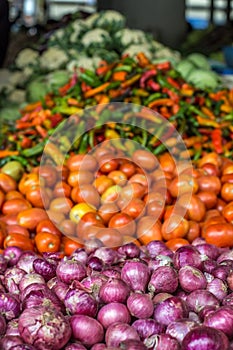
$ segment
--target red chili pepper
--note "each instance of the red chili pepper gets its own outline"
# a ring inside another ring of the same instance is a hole
[[[146,84],[145,84],[148,79],[156,75],[157,74],[157,70],[156,69],[152,69],[147,71],[142,75],[142,76],[140,80],[140,88],[142,88],[142,89],[146,87]]]
[[[222,131],[219,129],[215,129],[214,131],[213,129],[211,136],[213,145],[216,152],[216,153],[220,154],[223,153],[222,136]]]
[[[86,92],[90,90],[91,88],[91,87],[87,85],[83,80],[81,83],[81,88],[82,92]]]
[[[25,136],[24,136],[21,141],[20,144],[21,148],[26,149],[26,148],[30,148],[32,145],[32,140]]]
[[[61,122],[62,118],[61,114],[60,113],[56,113],[54,114],[50,117],[51,125],[52,128],[56,127],[58,124],[59,123]]]
[[[156,67],[159,71],[160,70],[166,71],[170,69],[171,67],[171,63],[168,61],[164,62],[162,62],[157,64]]]
[[[173,77],[168,76],[167,78],[167,82],[172,86],[177,89],[180,89],[180,87],[179,83],[172,78]]]
[[[151,90],[155,91],[159,91],[161,87],[160,86],[158,83],[151,79],[150,78],[147,82],[146,86],[147,84],[147,88],[148,86]]]

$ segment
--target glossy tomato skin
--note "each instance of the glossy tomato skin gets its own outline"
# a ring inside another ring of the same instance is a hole
[[[133,154],[133,161],[139,166],[146,170],[152,171],[153,170],[158,166],[158,162],[157,158],[149,151],[140,149],[138,150],[136,150]]]
[[[59,181],[61,182],[58,182],[55,186],[53,190],[53,196],[56,197],[70,197],[71,193],[71,186],[67,183],[63,181]]]
[[[28,201],[35,207],[42,208],[48,208],[50,200],[50,197],[45,188],[43,188],[40,186],[36,185],[25,193],[25,196]]]
[[[98,231],[95,236],[98,239],[102,241],[104,245],[110,248],[113,248],[121,246],[123,242],[123,237],[119,231],[115,229],[111,228],[103,228],[99,230]]]
[[[28,190],[29,191],[36,186],[40,186],[44,184],[44,183],[42,180],[41,183],[39,177],[38,173],[33,173],[27,174],[25,173],[22,177],[18,185],[19,190],[24,196]]]
[[[35,244],[37,249],[39,253],[52,252],[58,252],[60,249],[60,238],[52,233],[46,232],[38,232],[35,237]]]
[[[8,200],[18,198],[24,198],[23,194],[20,192],[16,190],[12,190],[14,191],[10,191],[5,194],[5,200]]]
[[[56,211],[60,213],[67,214],[68,214],[73,206],[73,201],[72,203],[71,199],[64,197],[66,198],[62,198],[59,197],[55,198],[50,202],[49,210]]]
[[[201,191],[197,193],[197,195],[205,205],[206,208],[209,209],[214,208],[216,206],[217,202],[217,196],[214,192],[208,191]]]
[[[141,214],[142,216],[144,212],[145,214],[145,204],[142,199],[137,198],[133,198],[122,210],[122,212],[128,215],[134,219],[138,218]]]
[[[73,193],[73,201],[74,199],[75,203],[79,203],[84,202],[97,208],[99,207],[100,201],[100,196],[98,192],[94,186],[90,184],[83,184],[85,185],[80,185],[77,189],[75,195]]]
[[[102,219],[104,223],[105,224],[107,225],[112,216],[119,212],[119,210],[118,206],[114,203],[105,203],[100,206],[98,210],[98,213]]]
[[[5,199],[5,195],[3,191],[1,189],[0,192],[0,211],[3,203],[4,203]]]
[[[76,170],[78,171],[74,171],[70,172],[67,180],[68,184],[72,187],[79,186],[83,184],[90,184],[92,183],[94,179],[94,175],[92,172],[88,171],[80,170]]]
[[[187,209],[188,218],[191,220],[199,222],[203,220],[205,216],[206,212],[206,209],[204,204],[198,196],[193,194],[193,195],[190,196],[189,194],[183,194],[179,199],[179,205],[180,205],[185,209]]]
[[[205,235],[205,239],[207,243],[217,245],[215,246],[222,247],[232,247],[233,245],[233,225],[232,225],[228,223],[222,223],[220,224],[216,224],[210,225],[206,228]]]
[[[23,250],[29,250],[33,251],[34,250],[34,246],[32,240],[29,238],[19,233],[13,233],[9,235],[8,234],[4,241],[4,249],[8,248],[6,247],[15,246],[20,248]]]
[[[64,235],[73,236],[75,235],[76,228],[76,224],[72,221],[68,219],[66,219],[62,221],[61,222],[59,225],[59,229]]]
[[[92,172],[97,168],[97,162],[95,158],[91,155],[87,154],[86,155],[80,154],[75,154],[77,155],[70,156],[67,162],[67,166],[70,171],[76,171],[80,169],[85,170]]]
[[[93,230],[93,234],[94,236],[94,231],[93,227],[102,228],[104,227],[104,223],[103,220],[100,215],[96,212],[90,212],[85,214],[84,214],[81,219],[78,223],[76,228],[76,232],[78,237],[84,239],[88,239],[90,232],[88,234],[88,229],[91,225]]]
[[[145,245],[154,240],[162,240],[161,226],[161,222],[159,220],[155,221],[157,220],[152,216],[145,216],[141,218],[140,218],[137,224],[137,228],[136,233],[137,237],[141,244]]]
[[[30,236],[30,235],[29,231],[25,228],[19,225],[7,225],[6,227],[6,231],[8,235],[13,234],[15,233],[20,234],[24,236],[29,238]]]
[[[9,175],[4,173],[0,173],[0,189],[5,193],[12,191],[17,189],[17,183],[15,179],[14,179]]]
[[[128,235],[133,236],[136,230],[136,226],[135,222],[132,217],[131,218],[128,214],[122,213],[118,213],[113,216],[112,217],[109,222],[108,225],[110,228],[114,228],[118,230],[122,235]]]
[[[233,201],[233,183],[225,182],[227,183],[224,183],[221,189],[221,196],[224,201],[229,202]]]
[[[62,239],[62,250],[63,250],[65,255],[71,255],[76,249],[84,247],[83,246],[82,240],[78,239],[75,240],[65,236],[63,236]]]
[[[115,170],[113,171],[108,174],[108,178],[112,179],[114,183],[120,186],[124,186],[125,185],[127,181],[127,177],[125,173],[123,171],[117,170]]]
[[[194,221],[191,221],[190,219],[189,224],[189,229],[185,237],[184,238],[188,240],[191,244],[196,238],[200,237],[201,231],[200,224]]]
[[[172,239],[166,242],[166,246],[171,250],[174,252],[179,248],[183,246],[189,245],[190,244],[189,241],[183,238],[176,238]]]
[[[168,188],[170,193],[172,196],[173,197],[177,197],[185,193],[196,193],[198,190],[198,185],[197,180],[192,176],[187,174],[183,174],[178,177],[175,177],[170,184]]]
[[[55,167],[54,167],[50,165],[41,165],[39,171],[39,176],[43,178],[44,178],[45,184],[45,185],[49,187],[53,187],[55,184],[57,180],[58,173]]]
[[[31,208],[31,204],[25,199],[17,198],[16,199],[12,199],[4,202],[4,203],[2,206],[2,213],[5,215],[17,214],[24,210]]]
[[[221,188],[221,184],[220,179],[216,176],[211,175],[209,176],[201,176],[197,179],[200,191],[209,191],[214,192],[217,196],[220,192]]]
[[[163,222],[161,229],[163,239],[167,241],[171,239],[177,238],[181,238],[185,237],[189,229],[189,222],[185,219],[181,217],[177,216],[175,216],[175,220],[173,216],[173,218],[169,218]]]
[[[135,165],[131,162],[123,162],[125,163],[121,164],[119,170],[123,172],[127,177],[128,178],[129,178],[135,174],[136,173],[136,169]]]
[[[225,219],[229,222],[233,224],[233,201],[229,203],[223,208],[223,212],[222,213]]]
[[[17,217],[17,222],[19,225],[24,227],[30,230],[34,230],[39,223],[39,222],[43,220],[48,219],[48,215],[47,215],[46,211],[40,208],[30,208],[19,213]]]
[[[61,237],[61,232],[50,219],[46,219],[41,221],[40,221],[36,227],[36,232],[46,232],[51,233],[58,236],[59,237]]]

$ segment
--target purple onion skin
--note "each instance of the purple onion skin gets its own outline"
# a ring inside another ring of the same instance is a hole
[[[105,247],[101,247],[97,249],[96,249],[94,253],[93,252],[93,256],[98,257],[101,261],[102,259],[103,263],[109,265],[117,263],[119,259],[119,255],[118,255],[117,251],[114,250],[110,248]]]
[[[12,350],[13,347],[17,345],[23,344],[24,342],[22,338],[18,336],[5,335],[1,340],[0,338],[0,349],[5,350]]]
[[[208,273],[212,273],[213,270],[214,272],[214,269],[218,267],[218,265],[216,261],[211,259],[206,259],[208,260],[203,261],[202,267],[203,265],[203,271]]]
[[[24,341],[29,344],[34,346],[38,350],[44,350],[48,349],[55,350],[60,350],[66,345],[69,340],[71,336],[71,328],[68,321],[63,314],[59,312],[56,309],[41,307],[25,309],[19,318],[19,331]]]
[[[222,305],[227,306],[232,306],[233,308],[233,293],[231,293],[227,295],[222,301]]]
[[[194,246],[188,245],[187,246],[183,246],[177,249],[173,258],[174,266],[178,271],[181,267],[188,266],[186,265],[198,268],[200,270],[202,270],[202,261],[201,256],[198,251]]]
[[[220,254],[220,252],[218,248],[214,245],[208,244],[209,243],[205,243],[201,244],[195,245],[195,247],[202,256],[206,256],[210,259],[216,260]]]
[[[14,318],[18,317],[20,313],[20,304],[18,300],[17,300],[15,296],[9,293],[0,293],[0,314],[4,315],[6,319],[7,320],[11,320]]]
[[[149,291],[150,291],[157,294],[161,292],[166,293],[171,293],[175,292],[178,286],[178,279],[176,271],[171,267],[167,266],[162,266],[160,267],[159,267],[153,272],[150,280],[148,286]]]
[[[6,331],[6,335],[19,336],[20,338],[20,334],[18,328],[18,319],[14,319],[10,321],[9,321],[7,325]]]
[[[6,331],[6,323],[5,319],[1,314],[0,317],[0,336],[4,335]]]
[[[186,304],[182,300],[181,298],[175,297],[171,297],[158,304],[155,306],[154,315],[154,319],[158,322],[166,326],[170,323],[183,318],[187,318],[188,316],[188,312]]]
[[[75,314],[82,315],[86,315],[91,317],[95,317],[97,313],[98,306],[96,300],[89,294],[83,291],[76,289],[72,289],[67,292],[67,293],[64,300],[64,304],[68,312],[73,315]]]
[[[15,267],[10,267],[12,268],[7,269],[4,276],[3,283],[7,291],[14,294],[19,294],[19,284],[22,279],[26,274],[26,272],[19,268]]]
[[[212,270],[211,274],[215,277],[220,279],[224,281],[226,281],[229,274],[231,270],[230,266],[219,265],[214,269]]]
[[[196,326],[197,326],[197,323],[188,319],[183,319],[171,323],[167,326],[166,333],[167,334],[176,339],[181,344],[184,338],[188,332]]]
[[[5,270],[6,271],[8,263],[7,259],[2,255],[0,255],[0,274],[4,274]]]
[[[73,344],[69,344],[63,349],[66,350],[86,350],[86,347],[80,343],[71,343]]]
[[[86,265],[88,257],[88,255],[86,251],[82,248],[79,248],[75,250],[72,254],[69,259],[74,260],[72,261],[77,261],[85,265]]]
[[[179,282],[182,289],[187,292],[191,292],[198,289],[205,289],[207,284],[207,283],[206,279],[203,273],[198,269],[191,266],[184,266],[179,270],[178,274],[179,278]]]
[[[133,291],[140,291],[145,292],[146,289],[149,281],[150,275],[148,267],[143,263],[139,261],[126,261],[121,271],[121,279],[126,282]]]
[[[166,247],[165,243],[161,241],[160,241],[157,240],[149,242],[146,246],[147,252],[148,252],[151,258],[153,258],[157,256],[158,255],[165,255],[171,257],[173,257],[173,252],[169,249]]]
[[[94,344],[91,348],[91,350],[105,350],[106,348],[106,344],[104,343],[96,343],[98,344]]]
[[[135,293],[133,293],[128,297],[127,302],[127,306],[132,316],[143,319],[150,318],[153,314],[154,309],[154,305],[149,295],[147,294]]]
[[[31,284],[35,283],[44,284],[45,284],[45,282],[44,278],[40,275],[36,273],[30,273],[32,274],[27,274],[23,276],[19,284],[19,290],[22,292],[25,288]]]
[[[180,346],[178,342],[175,338],[173,338],[168,334],[163,334],[159,335],[155,335],[149,338],[145,339],[144,343],[149,350],[180,350]]]
[[[60,301],[64,302],[65,297],[69,289],[68,285],[64,283],[57,279],[56,278],[56,283],[54,284],[53,285],[50,289],[55,293],[59,300],[62,300]]]
[[[118,322],[130,324],[131,318],[129,311],[125,305],[120,303],[110,303],[108,304],[103,306],[99,311],[97,317],[97,319],[102,325],[106,330],[111,324]]]
[[[43,253],[43,257],[45,260],[52,261],[58,263],[61,259],[61,253],[59,252],[45,252]]]
[[[217,263],[220,264],[228,260],[233,261],[233,251],[232,249],[230,250],[224,251],[222,254],[221,253],[217,259]]]
[[[140,254],[140,250],[138,246],[132,242],[119,247],[117,251],[122,257],[131,259],[134,258],[138,258]]]
[[[165,300],[173,296],[172,294],[168,293],[159,293],[155,295],[153,299],[153,303],[156,304],[160,303]]]
[[[218,278],[215,278],[207,284],[206,290],[210,291],[215,297],[221,301],[223,299],[227,296],[228,288],[227,284],[225,282]]]
[[[117,302],[121,303],[125,303],[130,293],[130,289],[129,287],[123,280],[119,279],[110,279],[106,282],[100,287],[99,294],[100,299],[105,303]]]
[[[169,267],[173,265],[173,260],[168,256],[163,255],[159,255],[156,257],[151,259],[147,258],[143,259],[148,265],[150,272],[152,272],[159,268],[160,267],[165,267],[165,266]]]
[[[165,326],[164,326],[157,322],[153,319],[139,319],[134,322],[133,321],[132,327],[135,328],[139,336],[142,341],[151,336],[155,334],[160,334],[164,332],[165,332]]]
[[[101,271],[103,267],[103,263],[102,260],[101,260],[97,257],[90,257],[87,262],[87,266],[92,270],[97,271]]]
[[[210,292],[206,290],[198,290],[191,292],[187,297],[186,301],[190,310],[196,312],[197,314],[206,306],[219,306],[219,300]]]
[[[140,340],[139,336],[136,331],[133,327],[127,324],[123,323],[116,323],[110,326],[109,326],[106,332],[105,337],[105,341],[107,345],[107,347],[115,347],[119,348],[121,343],[122,342],[126,340],[132,339],[135,340]]]
[[[200,311],[199,316],[202,321],[209,315],[213,312],[217,310],[219,308],[216,306],[206,306]]]
[[[38,258],[37,254],[31,251],[24,251],[21,255],[16,265],[19,268],[23,270],[27,273],[30,273],[35,272],[33,266],[33,261]]]
[[[89,255],[95,252],[98,248],[103,247],[103,242],[100,240],[96,238],[91,238],[87,240],[84,243],[84,247],[88,255]]]
[[[99,343],[103,341],[104,335],[104,331],[102,325],[95,319],[88,316],[82,315],[73,315],[70,319],[70,323],[72,331],[72,335],[74,339],[79,341],[85,346],[90,347],[97,343]]]
[[[59,263],[56,270],[57,277],[63,282],[69,284],[73,281],[76,280],[81,281],[86,275],[86,270],[84,266],[80,263],[75,261],[67,260],[63,260],[59,262]]]
[[[138,340],[129,339],[127,340],[126,340],[122,342],[121,341],[120,347],[121,349],[126,350],[147,350],[147,348],[142,342]]]
[[[3,253],[4,259],[5,257],[8,262],[8,266],[12,266],[16,265],[20,257],[23,252],[21,249],[15,246],[12,246],[10,247],[5,248]]]
[[[103,275],[109,278],[116,278],[120,279],[121,275],[121,270],[116,267],[113,268],[111,267],[109,268],[105,268],[102,272]]]
[[[230,271],[227,277],[227,283],[230,290],[233,291],[233,271]]]
[[[210,328],[210,327],[201,326],[193,329],[186,335],[182,343],[182,345],[181,349],[184,350],[219,350],[229,350],[229,343],[228,339],[224,333],[218,330]]]
[[[233,336],[233,308],[229,306],[222,306],[215,311],[210,313],[209,315],[205,317],[204,321],[204,325],[221,331],[225,334],[230,338],[232,338]]]
[[[56,269],[57,265],[53,262],[51,262],[41,258],[40,258],[33,260],[33,265],[34,271],[40,275],[44,278],[46,282],[50,280],[52,278],[56,276]]]
[[[17,345],[12,348],[12,350],[36,350],[36,348],[34,346],[25,344],[20,344],[22,345]]]

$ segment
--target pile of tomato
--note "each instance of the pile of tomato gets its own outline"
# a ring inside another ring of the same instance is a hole
[[[98,239],[107,247],[116,247],[132,241],[139,245],[144,245],[153,240],[163,240],[170,249],[175,250],[179,247],[191,243],[196,237],[202,237],[209,243],[222,247],[233,247],[233,162],[214,153],[206,154],[191,167],[185,167],[183,162],[177,164],[169,153],[165,153],[156,158],[146,150],[135,151],[131,159],[123,157],[119,150],[116,154],[110,147],[99,147],[93,155],[71,154],[62,167],[44,164],[17,178],[13,174],[0,172],[0,249],[12,246],[17,246],[25,250],[33,250],[40,253],[60,251],[68,255],[89,240]]]

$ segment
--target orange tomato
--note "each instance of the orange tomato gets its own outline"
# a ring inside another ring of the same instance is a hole
[[[7,235],[7,229],[6,229],[7,227],[5,223],[0,221],[0,248],[3,248],[3,243]]]
[[[75,196],[73,192],[73,200],[77,203],[85,202],[86,203],[95,207],[98,207],[100,203],[100,196],[98,192],[94,186],[90,184],[84,184],[77,187],[75,187],[76,191]]]
[[[91,155],[87,154],[85,155],[81,154],[77,154],[69,157],[67,161],[67,166],[70,171],[76,171],[80,169],[90,171],[92,172],[93,171],[97,168],[97,162],[95,158]]]
[[[207,243],[217,245],[215,246],[222,247],[232,247],[233,245],[233,225],[229,223],[221,223],[219,224],[214,224],[207,226],[205,232],[204,237]]]
[[[222,213],[225,219],[229,222],[233,224],[233,201],[229,203],[223,208],[223,212]]]
[[[48,219],[48,215],[47,215],[46,211],[40,208],[29,208],[31,209],[24,210],[18,214],[17,219],[18,224],[30,230],[34,230],[39,223],[39,222],[43,220]]]
[[[4,173],[0,173],[0,189],[5,193],[10,192],[8,191],[13,191],[17,189],[17,184],[16,180],[15,180],[9,175]]]
[[[76,225],[74,222],[68,219],[63,220],[59,225],[59,228],[61,232],[65,235],[71,236],[69,235],[75,235]]]
[[[40,187],[42,186],[35,185],[37,186],[33,186],[30,190],[26,191],[25,195],[27,200],[35,207],[42,208],[48,208],[50,200],[48,193],[47,193],[45,188]]]
[[[50,219],[47,219],[40,221],[36,227],[36,232],[46,232],[51,233],[58,236],[59,237],[61,237],[62,233],[61,232]]]
[[[48,210],[46,211],[49,219],[56,225],[60,225],[60,224],[64,219],[65,221],[65,215],[63,213],[56,211],[52,210]]]
[[[94,179],[94,175],[92,172],[88,171],[81,170],[78,170],[70,172],[67,180],[68,184],[72,187],[79,186],[83,184],[88,184],[92,183]]]
[[[83,247],[83,243],[81,239],[78,239],[74,240],[68,237],[64,236],[63,235],[62,242],[62,250],[63,250],[65,255],[71,255],[76,249],[81,248]]]
[[[20,192],[16,190],[12,190],[14,191],[10,191],[5,194],[5,200],[8,200],[18,198],[24,198],[23,194]]]
[[[53,199],[50,203],[49,209],[52,211],[56,211],[60,213],[67,214],[68,214],[73,206],[73,202],[68,198],[62,198],[58,197],[58,198]]]
[[[70,211],[70,215],[69,213],[70,218],[73,222],[78,223],[80,219],[81,218],[87,213],[92,212],[96,213],[96,209],[92,206],[91,206],[86,203],[80,203],[75,205],[74,205]]]
[[[207,176],[200,176],[197,180],[199,186],[199,190],[202,191],[207,191],[214,192],[217,196],[220,192],[221,188],[221,183],[220,179],[216,176],[213,176],[209,175]]]
[[[168,188],[170,193],[173,197],[177,197],[180,196],[185,193],[196,193],[198,189],[198,185],[197,181],[193,176],[186,174],[182,174],[179,176],[174,178],[170,184]]]
[[[38,232],[35,237],[35,244],[37,249],[39,253],[52,252],[56,252],[60,250],[60,244],[61,242],[59,236],[52,234],[54,233],[44,232]]]
[[[136,166],[131,162],[130,162],[127,161],[120,165],[120,166],[119,170],[123,172],[127,177],[128,178],[132,177],[136,172]]]
[[[3,191],[1,189],[0,192],[0,210],[5,199],[5,195]]]
[[[71,193],[71,186],[65,182],[63,181],[59,182],[55,185],[53,192],[53,196],[56,197],[70,197]]]
[[[125,213],[121,213],[118,213],[112,216],[108,224],[108,227],[111,228],[117,229],[120,233],[120,234],[125,235],[133,236],[135,232],[136,228],[136,226],[135,222],[132,217]]]
[[[138,221],[136,233],[137,237],[140,242],[140,243],[145,245],[154,240],[162,240],[161,226],[160,222],[155,220],[154,217],[150,216],[144,216]]]
[[[189,222],[185,219],[176,215],[173,215],[172,217],[164,221],[164,222],[161,229],[163,239],[167,241],[171,239],[178,238],[183,238],[187,233],[189,229]]]
[[[175,171],[176,165],[174,160],[172,156],[168,153],[165,153],[159,156],[159,160],[160,166],[162,170],[167,172],[174,173]]]
[[[8,225],[14,225],[18,224],[17,219],[18,214],[8,214],[10,215],[5,215],[1,217],[0,216],[0,221],[3,222]]]
[[[101,228],[103,229],[99,229],[95,236],[95,237],[103,242],[104,246],[111,248],[119,247],[123,242],[123,237],[120,232],[116,229],[110,228]]]
[[[118,206],[114,203],[104,203],[106,204],[102,204],[98,210],[98,214],[100,215],[103,220],[104,224],[108,224],[108,223],[112,216],[119,212],[119,210]]]
[[[22,177],[18,185],[18,187],[20,192],[25,195],[27,191],[29,191],[36,186],[40,186],[44,184],[43,179],[40,181],[38,173],[33,173],[27,174],[25,173]]]
[[[189,229],[185,237],[191,244],[196,238],[200,237],[201,230],[200,229],[200,224],[194,221],[191,221],[190,219],[189,224]]]
[[[133,198],[122,210],[122,213],[124,213],[135,219],[136,218],[137,218],[145,212],[145,204],[142,199],[137,198]]]
[[[2,213],[5,215],[16,214],[20,213],[20,212],[28,209],[31,208],[31,205],[27,200],[19,198],[15,198],[4,202],[3,206],[2,207]]]
[[[98,192],[98,193],[102,195],[107,189],[115,185],[115,183],[113,179],[105,175],[99,175],[101,176],[97,177],[93,183]]]
[[[55,167],[51,165],[41,165],[39,169],[39,176],[43,178],[45,182],[45,185],[49,187],[53,187],[55,184],[57,180],[58,173]]]
[[[177,249],[183,246],[189,245],[189,241],[183,238],[175,238],[170,240],[166,242],[165,241],[166,246],[171,250],[175,252]]]
[[[20,248],[23,250],[34,250],[34,245],[31,239],[19,233],[13,233],[9,235],[8,234],[4,241],[3,245],[4,249],[11,246],[15,246]]]
[[[114,183],[120,186],[121,186],[125,185],[127,181],[127,177],[125,173],[123,171],[117,170],[115,170],[113,171],[108,174],[108,178],[112,179]]]
[[[231,183],[227,182],[223,184],[221,191],[221,196],[224,201],[229,202],[233,201],[233,183]]]
[[[29,238],[30,236],[29,232],[26,228],[19,225],[7,225],[6,228],[7,234],[10,235],[15,233],[20,234],[24,236]]]
[[[122,244],[124,245],[128,243],[133,243],[135,244],[139,247],[141,247],[141,244],[139,240],[134,237],[126,235],[124,235],[123,238],[123,242]]]

